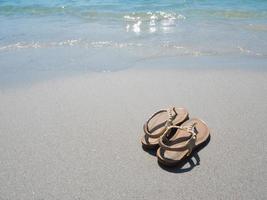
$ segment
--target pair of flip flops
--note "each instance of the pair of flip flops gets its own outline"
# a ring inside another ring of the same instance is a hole
[[[209,131],[208,127],[205,122],[200,119],[194,118],[189,119],[189,115],[188,111],[184,108],[178,108],[173,107],[161,110],[152,115],[144,125],[143,129],[145,134],[141,140],[143,147],[147,149],[158,149],[156,154],[159,162],[164,165],[171,166],[175,165],[179,163],[186,158],[189,157],[192,151],[208,140],[209,136]]]

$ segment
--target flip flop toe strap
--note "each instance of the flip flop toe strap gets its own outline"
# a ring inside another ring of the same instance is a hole
[[[190,155],[195,145],[197,132],[194,131],[192,127],[186,127],[174,126],[170,126],[159,139],[159,143],[162,148],[166,150],[173,151],[183,151],[188,150],[187,155],[187,156]],[[180,145],[168,145],[170,142],[168,138],[168,136],[172,129],[178,129],[187,131],[190,135],[183,138],[187,141],[186,142]]]

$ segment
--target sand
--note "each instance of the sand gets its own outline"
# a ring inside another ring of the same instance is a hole
[[[231,69],[204,69],[200,70],[192,69],[130,69],[124,71],[105,73],[91,73],[43,81],[20,87],[1,88],[0,96],[0,200],[30,199],[47,200],[62,199],[66,200],[105,199],[222,199],[267,199],[266,129],[267,109],[267,70]],[[143,151],[140,141],[143,123],[154,111],[171,105],[184,106],[189,110],[191,117],[198,117],[206,121],[211,130],[211,138],[209,144],[195,155],[192,159],[181,168],[167,170],[160,167],[155,156]]]

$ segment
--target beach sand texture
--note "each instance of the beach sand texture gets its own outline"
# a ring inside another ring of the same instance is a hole
[[[267,199],[266,155],[267,83],[267,70],[233,69],[186,69],[130,69],[122,71],[107,73],[94,73],[59,78],[41,82],[28,86],[0,89],[0,200],[28,199],[49,200],[62,199],[66,200],[105,199],[238,199]],[[206,121],[211,131],[211,138],[209,144],[195,155],[190,162],[186,163],[183,167],[170,170],[162,169],[157,163],[157,158],[141,149],[142,124],[153,112],[171,105],[182,106],[188,109],[191,117],[198,117]]]

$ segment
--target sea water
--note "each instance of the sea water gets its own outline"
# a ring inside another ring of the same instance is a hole
[[[267,67],[267,0],[261,0],[118,0],[0,0],[0,84],[4,84],[24,80],[41,78],[46,74],[82,73],[93,71],[107,72],[121,70],[136,67],[145,67],[149,68],[158,67],[178,67],[188,68],[209,67],[213,68],[220,67]]]

